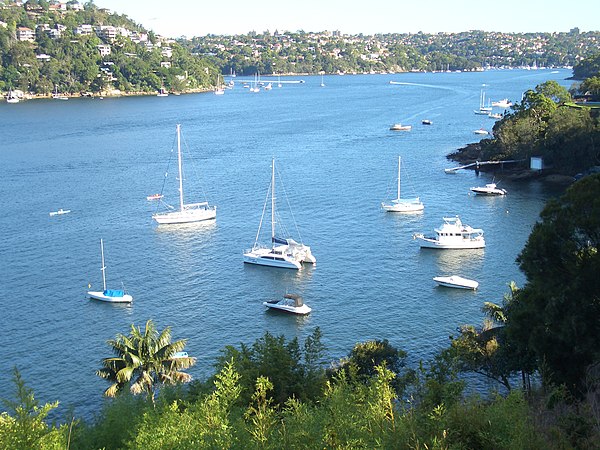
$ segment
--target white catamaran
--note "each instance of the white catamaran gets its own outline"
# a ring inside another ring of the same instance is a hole
[[[122,290],[106,289],[106,280],[105,271],[106,269],[104,255],[103,241],[101,238],[100,242],[101,246],[101,259],[102,265],[101,267],[103,283],[103,291],[88,291],[88,296],[93,299],[106,302],[117,303],[130,303],[133,299],[131,295],[127,294]]]
[[[399,212],[408,213],[419,212],[424,210],[424,206],[419,197],[403,199],[401,197],[400,182],[401,172],[400,174],[401,164],[401,158],[399,155],[398,160],[397,191],[397,198],[392,200],[388,203],[384,202],[381,203],[382,208],[386,211],[391,212]]]
[[[244,263],[275,267],[294,269],[300,269],[303,262],[315,264],[317,259],[312,255],[310,247],[289,238],[276,237],[276,212],[275,179],[275,161],[273,158],[272,163],[272,173],[270,189],[271,209],[271,241],[270,245],[262,245],[258,242],[266,208],[266,202],[263,208],[263,212],[254,244],[252,248],[244,252]]]
[[[177,123],[177,145],[179,184],[179,211],[172,206],[167,204],[170,211],[155,214],[151,217],[159,224],[177,224],[195,222],[216,219],[216,206],[209,206],[208,201],[197,203],[185,204],[184,200],[183,179],[181,148],[180,125]]]

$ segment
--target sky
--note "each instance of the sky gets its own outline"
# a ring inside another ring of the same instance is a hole
[[[344,34],[417,33],[455,32],[473,30],[508,32],[566,32],[576,27],[583,31],[600,31],[600,0],[581,0],[572,3],[553,0],[502,0],[498,1],[464,0],[437,0],[415,1],[388,0],[306,0],[271,2],[250,2],[246,0],[222,0],[218,1],[196,0],[94,0],[94,5],[125,15],[142,26],[166,37],[245,34],[251,31],[333,31],[338,30]]]

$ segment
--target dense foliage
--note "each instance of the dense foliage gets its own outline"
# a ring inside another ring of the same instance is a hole
[[[595,53],[580,61],[573,67],[573,78],[581,80],[588,78],[595,77],[600,77],[600,53]]]
[[[594,166],[600,165],[600,115],[596,109],[573,103],[570,92],[554,81],[547,81],[524,93],[521,102],[516,103],[494,126],[492,138],[483,140],[479,143],[480,151],[475,157],[481,161],[490,160],[504,161],[509,160],[521,161],[523,167],[528,167],[531,156],[543,156],[545,168],[563,174],[573,175],[583,172]],[[594,80],[585,80],[579,89],[585,89],[589,86],[594,86]],[[460,151],[449,157],[453,158],[460,155]]]
[[[489,67],[559,67],[572,66],[595,52],[600,41],[600,32],[579,33],[576,28],[567,33],[505,33],[476,31],[431,34],[421,33],[411,34],[345,35],[338,32],[311,32],[297,31],[250,33],[244,35],[195,37],[190,39],[180,38],[179,42],[195,53],[206,56],[226,74],[235,73],[244,75],[282,73],[382,73],[408,71],[480,70]]]
[[[131,21],[127,17],[98,8],[91,1],[85,4],[83,10],[50,11],[48,2],[31,0],[22,5],[11,2],[0,8],[0,19],[6,26],[0,26],[0,90],[17,89],[27,93],[45,95],[57,90],[64,93],[97,92],[107,93],[122,92],[147,92],[156,91],[163,86],[174,91],[208,88],[216,83],[217,71],[206,60],[193,56],[178,43],[157,36]],[[96,32],[99,26],[122,27],[127,33],[109,37],[103,37]],[[34,42],[18,40],[17,30],[24,27],[36,32]],[[91,25],[95,31],[89,34],[81,34],[76,32],[79,25]],[[100,50],[100,45],[110,48],[110,53],[102,56]]]

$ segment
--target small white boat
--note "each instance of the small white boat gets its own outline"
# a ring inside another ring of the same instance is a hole
[[[65,210],[61,208],[61,209],[49,213],[50,216],[62,215],[67,214],[71,212],[71,210]]]
[[[169,95],[169,94],[166,88],[165,87],[161,87],[158,92],[157,95],[157,97],[165,97]]]
[[[496,102],[492,102],[492,106],[494,107],[507,108],[511,107],[513,104],[506,98]]]
[[[282,300],[275,300],[263,302],[263,305],[270,309],[274,309],[295,314],[304,315],[310,313],[312,309],[308,305],[304,304],[302,297],[296,294],[285,294]]]
[[[464,278],[459,276],[454,275],[452,276],[444,277],[442,276],[438,277],[434,277],[433,280],[441,286],[453,288],[466,289],[476,290],[480,284],[476,281]]]
[[[154,200],[158,200],[164,197],[162,194],[161,194],[155,193],[157,194],[154,194],[147,196],[147,200],[150,201]]]
[[[189,354],[187,352],[183,351],[178,351],[180,352],[175,352],[172,357],[172,359],[183,358],[188,358],[189,356]]]
[[[454,217],[443,217],[444,222],[441,227],[434,230],[436,234],[434,237],[428,237],[419,233],[413,235],[413,239],[419,240],[420,248],[445,249],[477,249],[485,247],[484,232],[482,229],[475,229],[467,225],[463,225],[458,216]]]
[[[18,103],[20,100],[19,96],[15,94],[12,90],[9,90],[9,91],[6,97],[6,102],[14,104],[14,103]]]
[[[474,134],[484,135],[488,135],[489,133],[488,131],[483,128],[479,128],[481,129],[474,130]]]
[[[65,95],[58,92],[58,86],[55,86],[55,90],[53,95],[52,96],[53,99],[62,100],[67,100],[70,98],[66,96]]]
[[[106,289],[106,279],[105,272],[106,268],[104,259],[103,240],[100,240],[101,246],[101,258],[102,264],[101,268],[103,281],[103,291],[88,291],[88,294],[91,299],[112,303],[131,303],[133,299],[131,295],[127,294],[122,290]]]
[[[401,198],[400,185],[400,176],[401,158],[399,155],[398,160],[398,166],[397,189],[397,198],[392,200],[388,203],[384,202],[381,203],[382,209],[388,212],[398,212],[407,213],[420,212],[424,210],[424,206],[419,197],[411,198]]]
[[[425,120],[422,120],[422,124],[425,125],[432,125],[432,121],[427,119],[423,119]]]
[[[396,123],[398,124],[393,124],[390,128],[390,130],[395,131],[410,131],[412,128],[412,126],[408,125],[403,125],[400,123]]]
[[[470,188],[471,191],[479,195],[496,196],[502,195],[506,195],[507,193],[506,189],[498,188],[495,183],[490,183],[482,187],[474,187]]]
[[[489,113],[488,116],[489,118],[496,119],[500,119],[502,118],[502,114],[500,113]]]

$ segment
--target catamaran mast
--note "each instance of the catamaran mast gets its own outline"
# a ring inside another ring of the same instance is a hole
[[[102,267],[101,267],[103,282],[103,292],[106,291],[106,287],[105,268],[106,270],[105,263],[103,247],[103,240],[101,237],[101,255]]]
[[[183,188],[183,184],[182,163],[181,157],[180,134],[180,124],[177,124],[177,138],[178,160],[179,182],[180,211],[184,210]]]
[[[273,157],[272,162],[272,169],[271,192],[271,232],[272,242],[274,246],[275,230],[275,161]]]

